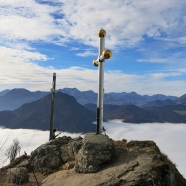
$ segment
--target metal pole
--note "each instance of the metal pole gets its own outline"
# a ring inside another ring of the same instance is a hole
[[[49,140],[52,140],[53,138],[53,120],[54,106],[55,91],[56,85],[56,73],[53,73],[53,81],[51,90],[52,94],[51,104],[51,108],[50,123],[50,133]]]
[[[99,66],[98,73],[99,78],[98,85],[98,91],[97,108],[97,129],[96,134],[101,134],[103,131],[103,125],[102,127],[103,119],[103,105],[104,87],[104,61],[105,59],[109,59],[112,55],[112,52],[109,50],[104,50],[105,48],[105,41],[106,31],[102,29],[98,31],[98,36],[100,37],[99,52],[98,59],[94,60],[93,62],[94,66]]]
[[[109,50],[104,50],[105,48],[105,41],[106,31],[102,29],[98,31],[98,36],[100,39],[99,48],[99,52],[98,59],[95,59],[93,62],[94,66],[99,66],[98,73],[99,78],[98,85],[98,91],[97,108],[97,127],[96,134],[101,134],[103,131],[103,104],[104,86],[104,63],[105,59],[107,59],[111,58],[112,54],[113,53]]]
[[[97,112],[98,112],[97,117],[98,115],[97,122],[97,134],[103,133],[102,132],[103,115],[103,104],[104,88],[104,59],[102,60],[99,59],[99,68],[98,73],[99,77],[98,88],[99,86],[98,91],[98,95]],[[105,39],[104,37],[100,37],[99,52],[99,56],[101,56],[103,51],[105,47]]]

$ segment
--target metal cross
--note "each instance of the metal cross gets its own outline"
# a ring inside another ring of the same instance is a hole
[[[99,68],[98,71],[99,80],[98,83],[98,91],[97,108],[97,134],[101,134],[103,131],[103,125],[102,127],[103,119],[103,104],[104,86],[104,60],[112,57],[112,52],[109,50],[104,50],[105,48],[105,41],[106,31],[102,29],[101,28],[98,32],[98,37],[100,38],[99,51],[98,58],[93,61],[94,66],[98,67]]]

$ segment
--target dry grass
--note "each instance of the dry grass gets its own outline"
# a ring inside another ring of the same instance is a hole
[[[127,143],[127,148],[130,149],[136,149],[143,150],[143,149],[148,152],[159,153],[160,153],[160,151],[158,147],[154,141],[131,141]]]
[[[127,146],[127,140],[123,139],[124,140],[120,140],[114,141],[114,144],[116,148],[126,148]]]

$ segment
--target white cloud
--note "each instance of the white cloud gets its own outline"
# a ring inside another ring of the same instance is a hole
[[[44,61],[48,60],[47,56],[39,53],[38,52],[22,50],[23,49],[15,49],[11,48],[3,47],[0,46],[1,55],[0,56],[0,61],[3,61],[8,64],[8,62],[12,62],[11,63],[14,61],[18,62],[19,61],[24,61],[22,62],[26,61],[28,62],[29,60],[40,61]],[[20,46],[21,48],[23,47],[21,46]]]
[[[93,52],[89,50],[86,51],[82,53],[78,53],[75,55],[83,57],[91,56],[95,56],[97,55]]]
[[[179,171],[186,178],[186,164],[185,160],[186,148],[185,144],[186,138],[185,134],[186,132],[186,124],[172,124],[168,123],[164,124],[157,123],[145,124],[128,124],[122,123],[118,120],[113,121],[109,122],[103,124],[106,130],[107,135],[114,140],[118,140],[127,139],[127,141],[134,140],[154,140],[162,152],[166,154],[172,162],[176,164]],[[29,154],[40,145],[48,141],[49,137],[49,132],[47,131],[32,130],[26,129],[11,129],[1,128],[0,132],[0,136],[4,139],[9,139],[5,144],[4,149],[8,148],[12,142],[12,140],[16,138],[20,141],[21,147],[21,155],[25,150]],[[77,137],[81,134],[75,134],[63,133],[59,136],[65,136]]]
[[[185,25],[181,24],[177,19],[182,19],[184,13],[182,10],[185,4],[185,0],[168,0],[163,3],[159,0],[153,0],[149,2],[145,0],[137,1],[110,1],[112,0],[96,1],[91,0],[87,4],[79,0],[67,2],[68,1],[61,0],[55,1],[62,3],[55,6],[37,3],[33,0],[21,2],[17,1],[9,0],[0,2],[0,12],[1,10],[0,21],[1,26],[0,33],[1,37],[14,40],[16,39],[35,40],[42,40],[59,43],[75,41],[83,43],[90,46],[97,46],[97,38],[96,33],[99,28],[103,27],[108,32],[107,43],[108,48],[114,48],[118,46],[127,47],[133,46],[142,41],[144,35],[157,38],[161,38],[163,32],[165,34],[169,37],[175,36],[175,33],[178,28],[183,31]],[[56,19],[52,14],[56,14],[60,16]]]
[[[151,58],[147,59],[139,59],[136,61],[141,62],[145,62],[158,63],[162,63],[169,62],[169,59],[167,58]]]
[[[124,46],[122,47],[132,46],[143,40],[141,36],[146,35],[150,37],[162,37],[162,33],[170,35],[177,30],[178,24],[180,29],[184,29],[183,25],[178,23],[177,19],[181,17],[183,13],[181,8],[185,5],[185,1],[181,0],[179,1],[173,0],[169,0],[164,3],[160,1],[153,0],[148,2],[146,0],[138,1],[113,1],[109,0],[101,1],[90,1],[86,4],[81,1],[74,1],[68,2],[61,0],[63,3],[62,7],[62,11],[65,15],[62,20],[69,24],[69,34],[72,38],[76,40],[80,40],[84,43],[89,45],[96,46],[96,39],[95,34],[97,31],[97,29],[103,27],[108,33],[107,44],[109,48],[113,48],[117,46]]]
[[[51,77],[54,71],[56,71],[58,80],[57,84],[59,88],[66,87],[76,87],[82,90],[92,89],[97,92],[97,69],[94,70],[82,68],[75,68],[56,69],[52,63],[47,68],[41,67],[39,61],[43,61],[52,60],[46,55],[41,53],[32,47],[32,42],[43,42],[61,45],[73,44],[75,42],[77,47],[70,46],[71,50],[76,51],[77,55],[83,57],[96,55],[90,50],[86,50],[86,46],[98,47],[98,38],[96,34],[99,28],[103,27],[107,31],[106,48],[123,50],[128,47],[136,46],[145,40],[144,36],[152,37],[161,41],[175,42],[178,37],[180,43],[185,44],[185,37],[183,34],[185,31],[185,24],[184,20],[185,12],[182,10],[186,3],[184,0],[168,0],[165,2],[158,0],[124,1],[120,0],[116,1],[106,0],[100,2],[91,0],[87,3],[79,0],[73,1],[56,0],[57,6],[53,6],[48,3],[42,4],[46,2],[39,3],[33,0],[2,0],[0,3],[0,49],[1,53],[0,58],[0,63],[1,67],[0,72],[1,77],[0,82],[3,87],[2,89],[24,87],[33,90],[37,89],[44,90],[48,90],[51,86]],[[114,91],[118,92],[123,91],[129,92],[136,91],[141,94],[151,94],[160,93],[174,95],[176,94],[180,96],[185,93],[184,89],[185,85],[184,81],[165,80],[165,77],[173,77],[169,72],[165,75],[159,74],[139,75],[122,73],[122,72],[109,71],[105,73],[105,88],[106,92]],[[138,59],[141,62],[151,62],[162,63],[171,60],[172,64],[177,57],[162,58],[156,55],[150,57]],[[176,63],[176,67],[184,69],[184,61],[180,61],[183,63]],[[85,52],[78,52],[82,50],[82,46]],[[79,46],[78,43],[86,45]]]
[[[168,41],[176,43],[179,45],[185,45],[186,43],[186,38],[184,35],[183,37],[171,38],[167,38],[163,40]]]
[[[34,41],[45,40],[45,41],[50,40],[50,37],[59,34],[59,30],[56,25],[54,20],[50,14],[56,11],[55,7],[45,5],[41,5],[37,3],[33,0],[15,1],[10,0],[8,1],[1,1],[0,4],[0,23],[1,27],[0,32],[0,38],[6,41],[14,41],[19,40],[20,42],[24,42],[24,40]]]
[[[170,69],[171,69],[175,70],[175,66],[177,69],[179,65],[183,68],[185,67],[185,61],[184,53],[182,51],[178,50],[174,52],[170,52],[162,54],[160,51],[161,50],[163,50],[161,46],[160,48],[153,52],[150,51],[155,49],[152,48],[150,46],[149,49],[144,49],[145,54],[146,58],[141,58],[137,59],[137,62],[157,63],[163,63],[167,65],[170,71]],[[166,47],[166,50],[176,48],[174,47],[176,46],[172,47],[169,45],[170,46],[166,46],[162,47],[165,49]],[[159,42],[159,45],[161,45],[161,44]]]
[[[123,92],[124,88],[127,92],[131,92],[137,90],[137,93],[142,94],[149,94],[147,95],[159,94],[159,93],[167,95],[175,95],[179,96],[183,95],[185,91],[180,87],[184,87],[185,82],[181,80],[167,80],[167,78],[175,77],[175,73],[171,72],[159,73],[151,73],[142,75],[128,74],[123,73],[118,71],[110,71],[106,73],[105,74],[105,91],[108,92],[119,92]]]
[[[1,161],[2,160],[6,159],[5,154],[6,149],[11,146],[14,139],[18,139],[20,143],[21,149],[20,155],[22,155],[24,154],[24,150],[27,154],[29,154],[39,146],[45,143],[49,140],[49,131],[34,130],[26,129],[16,129],[0,128],[0,135],[3,140],[0,143],[0,147],[5,141],[5,144],[1,150],[0,155],[1,155],[0,162],[0,166],[2,166]],[[80,136],[80,134],[75,134],[77,133],[72,134],[64,132],[63,132],[58,136],[70,136],[73,138]],[[4,164],[4,165],[8,164],[8,159]]]
[[[117,122],[112,122],[106,123],[104,123],[104,127],[106,128],[106,132],[111,138],[116,140],[127,139],[128,141],[133,140],[154,140],[162,152],[166,154],[172,162],[176,164],[179,171],[185,178],[186,176],[186,165],[185,160],[186,148],[184,144],[184,143],[186,139],[185,132],[186,134],[186,125],[184,124],[172,124],[168,123],[164,124],[157,123],[145,124],[127,124],[119,122],[115,123]]]
[[[32,91],[41,90],[46,90],[48,91],[51,87],[52,76],[53,72],[57,72],[57,82],[56,89],[68,87],[71,88],[77,87],[80,90],[92,90],[97,92],[98,88],[98,68],[95,68],[95,70],[88,69],[86,68],[74,67],[58,69],[52,66],[46,67],[42,67],[37,64],[32,64],[32,60],[43,61],[49,60],[47,56],[34,51],[28,51],[20,49],[15,49],[4,47],[0,47],[1,52],[0,59],[0,63],[1,67],[0,72],[1,79],[0,77],[1,90],[7,89],[18,88],[26,88]],[[160,93],[168,95],[175,95],[180,96],[184,94],[185,92],[183,88],[185,85],[184,81],[172,80],[166,80],[166,78],[173,77],[180,74],[184,73],[182,68],[182,71],[176,72],[153,73],[149,74],[140,75],[130,74],[126,74],[120,71],[105,71],[105,92],[123,92],[123,91],[127,92],[136,91],[140,94],[156,94]]]
[[[77,47],[73,47],[70,49],[75,51],[80,49]]]

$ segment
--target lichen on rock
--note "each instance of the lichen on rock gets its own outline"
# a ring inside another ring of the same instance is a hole
[[[26,168],[22,167],[18,167],[16,168],[12,168],[8,169],[7,173],[8,177],[7,176],[8,180],[7,179],[8,183],[12,183],[19,184],[19,185],[25,183],[29,181],[28,170]]]
[[[76,172],[89,173],[91,173],[96,172],[100,170],[102,164],[112,161],[113,158],[115,154],[115,149],[113,141],[106,135],[100,134],[89,133],[85,135],[82,146],[77,155],[75,159],[75,168]]]
[[[42,145],[35,150],[31,153],[30,161],[31,161],[35,171],[38,171],[44,173],[50,173],[54,172],[59,169],[60,166],[69,161],[71,161],[75,159],[75,155],[76,155],[79,148],[81,147],[82,139],[81,137],[73,139],[71,137],[63,136],[50,141],[49,142]]]

